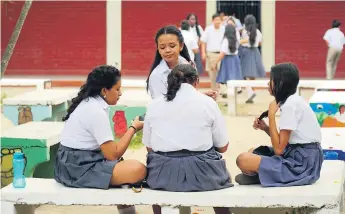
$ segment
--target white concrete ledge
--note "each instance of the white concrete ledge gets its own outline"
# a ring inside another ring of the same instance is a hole
[[[112,189],[108,190],[86,189],[80,189],[64,187],[51,179],[39,179],[31,178],[27,179],[27,187],[23,189],[15,189],[10,185],[2,189],[2,202],[13,204],[40,205],[43,204],[66,205],[104,205],[109,206],[122,204],[129,205],[152,205],[156,204],[161,206],[178,207],[183,206],[187,207],[192,206],[229,207],[252,208],[297,208],[304,207],[320,209],[328,208],[335,209],[340,209],[341,203],[343,199],[344,169],[345,165],[343,161],[325,161],[322,167],[321,178],[314,185],[279,188],[264,188],[258,185],[252,186],[245,186],[235,185],[234,187],[217,191],[203,192],[191,192],[187,193],[156,191],[148,189],[143,189],[142,193],[136,193],[129,189]]]

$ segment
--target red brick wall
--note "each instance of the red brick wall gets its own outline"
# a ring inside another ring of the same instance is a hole
[[[326,63],[327,47],[323,39],[324,34],[331,26],[333,19],[338,19],[343,23],[342,30],[344,33],[345,25],[345,2],[343,1],[324,2],[318,1],[305,1],[301,2],[291,1],[276,1],[276,32],[275,57],[276,63],[290,61],[296,63],[300,70],[302,77],[326,77]],[[336,77],[345,77],[345,53],[343,53],[339,62]]]
[[[45,75],[54,74],[69,75],[73,74],[84,75],[90,72],[91,69],[97,65],[106,63],[106,2],[98,2],[84,1],[80,2],[64,1],[34,1],[27,17],[8,67],[6,74],[34,74]],[[1,7],[1,48],[2,54],[6,47],[21,10],[23,2],[16,2],[8,4],[7,13],[5,7]]]
[[[127,75],[141,75],[146,76],[148,73],[154,58],[156,47],[155,48],[154,38],[157,30],[165,25],[172,24],[178,25],[182,20],[186,18],[187,14],[192,12],[197,14],[200,26],[205,27],[206,1],[194,1],[184,2],[180,1],[162,2],[155,1],[149,2],[122,1],[122,70]]]

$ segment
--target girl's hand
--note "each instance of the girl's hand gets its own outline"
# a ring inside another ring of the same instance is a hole
[[[209,92],[205,92],[204,94],[214,99],[215,101],[217,97],[217,92],[215,91],[207,91]]]
[[[253,127],[255,130],[259,129],[264,131],[267,130],[268,126],[264,120],[260,120],[257,118],[256,117],[253,123]]]
[[[269,112],[269,115],[274,116],[278,110],[280,106],[280,104],[277,104],[276,100],[273,100],[269,105],[269,110],[268,108]]]
[[[139,117],[138,116],[133,120],[131,125],[138,131],[142,129],[144,124],[144,122],[143,121],[139,121]]]

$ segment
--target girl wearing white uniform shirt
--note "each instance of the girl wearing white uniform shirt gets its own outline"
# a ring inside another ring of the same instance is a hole
[[[107,189],[111,186],[116,186],[124,184],[133,184],[142,181],[146,175],[146,167],[138,161],[134,160],[120,160],[127,149],[131,139],[137,130],[141,130],[143,123],[136,118],[119,142],[115,143],[110,124],[108,110],[110,105],[115,105],[121,96],[121,75],[119,70],[112,66],[98,66],[89,74],[85,85],[82,86],[76,98],[72,99],[72,103],[63,119],[65,122],[64,128],[60,136],[60,145],[57,154],[54,172],[56,181],[68,187]],[[119,209],[120,213],[135,214],[134,207],[123,209]]]
[[[147,79],[147,89],[150,93],[152,99],[156,99],[157,97],[165,95],[167,91],[167,78],[169,74],[174,67],[179,64],[193,64],[190,58],[187,47],[184,43],[184,39],[180,30],[175,26],[164,26],[156,32],[155,42],[157,46],[156,55],[154,61],[152,65],[151,70]],[[211,91],[204,94],[216,98],[216,93]]]
[[[263,65],[262,60],[258,47],[262,40],[262,36],[261,32],[257,29],[256,18],[252,15],[246,15],[244,22],[245,26],[242,32],[242,39],[240,42],[241,46],[239,55],[241,62],[241,70],[244,78],[248,80],[253,80],[258,77],[265,77],[265,70]],[[248,95],[248,99],[245,103],[253,103],[253,100],[256,95],[251,87],[247,87]]]
[[[145,119],[143,133],[143,142],[146,146],[148,150],[147,165],[148,170],[147,183],[152,189],[160,189],[168,191],[184,192],[197,191],[206,191],[226,188],[232,186],[230,176],[225,166],[225,162],[219,152],[226,152],[228,145],[228,139],[225,121],[217,104],[215,101],[196,90],[198,83],[198,74],[195,68],[188,64],[181,64],[176,66],[168,76],[168,87],[167,94],[156,99],[148,106],[147,113]],[[228,209],[220,208],[218,213],[230,213]]]
[[[218,84],[222,84],[226,85],[228,80],[239,80],[243,79],[241,71],[240,62],[238,55],[238,49],[240,37],[239,33],[232,24],[228,24],[225,28],[224,38],[222,42],[220,54],[212,68],[215,72],[217,64],[221,61],[220,69],[216,80]]]
[[[187,20],[188,20],[190,25],[190,29],[189,30],[192,34],[199,47],[200,47],[200,41],[200,39],[203,33],[203,29],[198,23],[198,19],[196,15],[192,13],[190,15],[189,13],[186,19]],[[203,73],[203,66],[200,53],[200,48],[199,49],[198,53],[195,54],[195,61],[197,69],[197,70],[199,73],[199,74]]]
[[[244,174],[237,175],[235,179],[239,184],[259,184],[268,187],[273,187],[307,185],[312,184],[318,180],[320,176],[320,172],[323,161],[323,152],[320,145],[321,137],[321,130],[315,114],[307,102],[301,97],[296,92],[299,81],[299,72],[296,66],[290,63],[284,63],[273,66],[271,69],[269,87],[269,93],[276,99],[270,103],[268,111],[264,112],[263,116],[268,116],[269,122],[268,126],[263,120],[255,119],[253,127],[256,129],[260,129],[266,132],[270,137],[272,147],[262,146],[250,152],[240,154],[237,159],[237,164]],[[278,124],[275,119],[277,110],[280,109],[280,119]]]

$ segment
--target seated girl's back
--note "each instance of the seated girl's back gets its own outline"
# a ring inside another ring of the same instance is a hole
[[[164,96],[159,97],[149,105],[145,120],[144,132],[147,134],[147,129],[150,129],[150,136],[145,135],[144,139],[144,144],[153,149],[153,151],[162,151],[167,152],[172,151],[176,151],[184,149],[191,151],[205,151],[214,146],[220,148],[228,144],[228,138],[225,123],[218,106],[214,100],[210,97],[206,96],[198,91],[191,85],[187,83],[182,83],[181,86],[174,99],[168,102]]]

